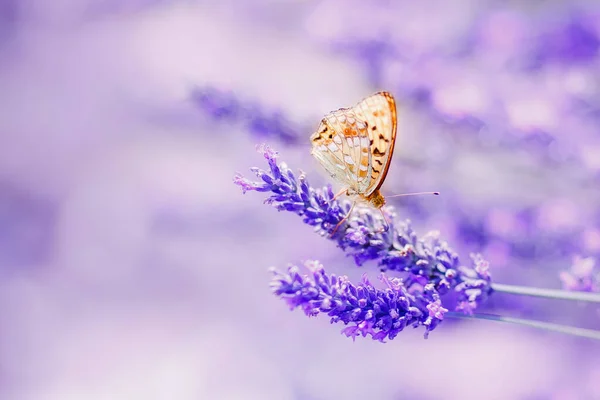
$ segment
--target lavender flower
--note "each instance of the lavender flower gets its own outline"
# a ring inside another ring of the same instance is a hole
[[[264,201],[278,209],[292,212],[303,217],[303,221],[312,226],[322,235],[336,241],[338,245],[360,265],[369,260],[377,261],[382,270],[393,270],[409,273],[405,285],[411,292],[431,284],[442,295],[453,289],[458,295],[460,309],[469,313],[492,292],[491,281],[485,261],[479,256],[474,257],[475,269],[461,265],[458,256],[444,241],[440,240],[438,232],[430,232],[420,239],[410,225],[410,221],[395,222],[392,207],[385,207],[384,212],[388,213],[389,229],[384,232],[382,218],[370,209],[358,209],[333,233],[335,228],[350,210],[351,202],[347,200],[334,200],[334,194],[330,185],[323,188],[312,188],[303,173],[298,177],[283,163],[276,163],[277,152],[264,145],[257,148],[263,154],[269,165],[269,172],[255,167],[251,169],[261,181],[251,181],[237,173],[233,182],[242,187],[243,193],[250,190],[273,193]]]
[[[385,290],[376,289],[369,281],[365,273],[358,285],[352,284],[346,276],[336,276],[325,272],[323,267],[318,261],[308,261],[304,265],[310,274],[302,275],[298,266],[290,266],[284,274],[273,269],[274,276],[271,283],[274,294],[285,300],[292,309],[299,307],[310,317],[326,312],[331,318],[331,323],[342,322],[349,327],[343,328],[342,333],[354,339],[360,335],[364,337],[370,335],[372,339],[384,342],[385,338],[393,339],[406,327],[411,325],[414,327],[425,326],[425,338],[442,321],[447,310],[441,306],[439,295],[432,285],[426,285],[419,294],[411,293],[399,278],[388,277],[383,272],[379,278],[386,286]]]
[[[293,127],[293,125],[281,111],[270,112],[264,111],[262,107],[257,103],[251,102],[244,102],[237,97],[231,92],[224,91],[209,87],[195,88],[190,95],[190,100],[200,109],[216,120],[225,120],[236,123],[241,123],[252,133],[261,138],[276,138],[286,144],[296,144],[302,136],[299,132],[303,130]]]
[[[595,259],[590,257],[586,258],[582,258],[579,256],[574,256],[573,263],[568,271],[561,271],[559,276],[563,284],[563,289],[573,291],[578,291],[593,292],[600,291],[600,272],[594,271],[595,265]]]

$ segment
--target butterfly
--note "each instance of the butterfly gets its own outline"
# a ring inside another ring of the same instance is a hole
[[[386,204],[386,198],[379,192],[388,173],[396,141],[397,127],[397,116],[395,98],[389,92],[377,92],[349,108],[342,108],[325,115],[318,128],[310,137],[312,146],[311,153],[335,180],[344,187],[334,198],[338,197],[344,193],[372,206],[379,210]],[[347,216],[339,222],[332,234],[351,214],[357,202],[355,200]],[[381,213],[387,223],[385,215]]]

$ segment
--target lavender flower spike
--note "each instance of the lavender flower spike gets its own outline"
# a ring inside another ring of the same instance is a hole
[[[431,232],[419,238],[412,228],[409,220],[399,223],[394,220],[393,207],[387,207],[383,210],[388,214],[389,228],[386,232],[382,228],[384,223],[380,215],[371,209],[359,209],[331,235],[335,228],[350,210],[351,202],[347,200],[334,200],[334,194],[330,185],[323,188],[312,188],[303,173],[298,177],[283,163],[277,163],[277,153],[264,144],[258,148],[269,164],[269,172],[255,167],[251,169],[260,180],[251,181],[238,174],[233,180],[245,191],[252,190],[272,193],[264,202],[272,205],[281,211],[290,211],[302,217],[304,222],[312,226],[322,235],[336,241],[339,247],[354,258],[356,264],[360,265],[369,260],[377,261],[382,270],[394,270],[409,273],[404,285],[412,292],[428,284],[433,284],[434,288],[442,295],[453,289],[458,295],[459,309],[469,314],[492,292],[491,279],[488,269],[489,265],[479,256],[473,256],[474,267],[468,267],[460,264],[458,256],[447,244],[439,238],[439,233]]]
[[[382,273],[380,279],[386,286],[385,290],[376,289],[364,274],[360,283],[356,285],[352,284],[346,276],[336,276],[325,272],[323,267],[318,261],[307,261],[304,266],[310,274],[301,274],[299,266],[289,266],[286,273],[281,273],[273,269],[274,276],[271,285],[274,294],[285,300],[292,309],[301,307],[306,315],[313,316],[326,312],[331,318],[331,323],[342,322],[346,325],[351,325],[342,330],[343,334],[354,339],[360,335],[364,337],[370,335],[372,339],[383,342],[386,338],[393,340],[406,326],[425,327],[425,338],[442,320],[447,309],[443,308],[438,294],[432,285],[426,285],[419,294],[413,294],[408,291],[401,279],[389,277]]]

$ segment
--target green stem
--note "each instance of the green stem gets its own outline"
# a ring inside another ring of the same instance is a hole
[[[600,340],[600,331],[555,324],[531,320],[500,316],[488,314],[475,314],[471,316],[456,312],[447,312],[446,316],[455,318],[488,320],[500,322],[505,322],[535,328],[566,334],[574,336],[587,338],[591,339]]]
[[[581,292],[561,290],[543,289],[531,287],[518,286],[502,284],[492,284],[492,289],[497,292],[545,298],[587,302],[600,303],[600,294],[598,293]]]

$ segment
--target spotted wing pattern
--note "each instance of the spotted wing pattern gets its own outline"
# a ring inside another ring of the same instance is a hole
[[[372,167],[369,134],[365,122],[356,116],[355,110],[346,108],[331,112],[324,117],[316,132],[311,136],[312,150],[311,152],[335,180],[357,193],[361,194],[365,192],[371,183]]]
[[[397,117],[395,100],[391,94],[387,92],[378,92],[364,99],[351,109],[358,119],[362,120],[367,126],[369,137],[372,168],[370,174],[370,181],[363,194],[367,196],[380,188],[387,174],[394,148],[397,128]]]

